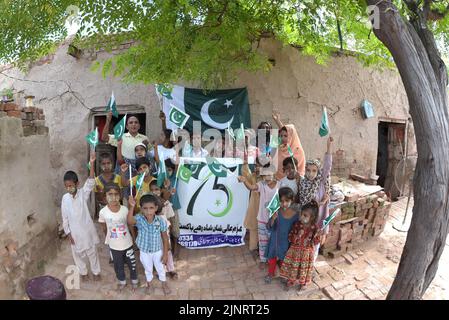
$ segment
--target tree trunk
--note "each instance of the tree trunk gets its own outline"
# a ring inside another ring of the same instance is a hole
[[[433,35],[420,20],[410,23],[403,18],[391,1],[365,0],[368,5],[377,5],[380,10],[380,29],[374,29],[375,34],[391,52],[402,79],[408,97],[410,112],[415,130],[418,156],[414,179],[414,203],[412,220],[395,279],[386,299],[421,299],[436,274],[439,260],[444,248],[448,231],[449,217],[449,117],[447,87],[447,70],[439,55]]]

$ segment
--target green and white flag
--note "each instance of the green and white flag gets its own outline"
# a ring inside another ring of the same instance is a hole
[[[319,130],[319,134],[322,138],[323,137],[329,134],[330,130],[328,120],[327,112],[326,107],[323,107],[323,111],[321,120],[321,124]]]
[[[225,131],[229,126],[233,129],[238,129],[241,123],[247,128],[251,127],[250,115],[248,97],[248,93],[246,88],[223,90],[214,90],[205,92],[203,89],[195,89],[174,85],[170,94],[163,95],[163,88],[160,88],[162,93],[160,93],[163,100],[163,110],[166,115],[169,115],[173,104],[180,111],[189,116],[188,120],[185,123],[184,128],[192,132],[193,128],[193,121],[201,121],[201,127],[203,132],[208,129],[213,128]],[[168,116],[167,129],[177,130],[178,126],[176,120],[174,123]]]
[[[172,97],[173,86],[172,86],[168,84],[155,84],[156,90],[157,95],[160,97],[164,97],[170,100],[174,99]]]
[[[184,126],[190,117],[190,116],[179,109],[173,105],[171,105],[171,108],[169,114],[169,121],[177,126],[178,128],[183,129]]]
[[[178,172],[177,177],[180,177],[178,178],[186,183],[188,183],[192,175],[192,171],[186,166],[183,164],[178,166]]]
[[[145,172],[144,172],[140,174],[139,174],[136,181],[136,194],[138,194],[141,189],[143,185],[145,176]]]
[[[233,130],[230,125],[230,122],[228,122],[228,124],[227,131],[231,139],[235,140],[236,139],[234,134]]]
[[[116,106],[116,102],[113,91],[106,107],[106,111],[110,111],[111,110],[114,117],[116,118],[120,117],[119,116]]]
[[[243,122],[240,126],[239,130],[237,131],[236,138],[238,140],[244,140],[245,136],[245,132],[243,124]]]
[[[162,160],[161,159],[158,167],[157,178],[157,183],[160,188],[162,187],[167,176],[166,168],[165,166],[165,162]]]
[[[187,165],[190,170],[192,173],[192,175],[191,175],[193,178],[198,180],[199,179],[199,175],[204,166],[206,166],[207,165],[203,162],[200,163],[192,164]]]
[[[98,128],[96,127],[95,129],[88,134],[85,138],[87,142],[91,145],[93,149],[95,149],[99,142],[99,137]]]
[[[219,162],[218,161],[216,158],[212,157],[206,157],[206,161],[210,171],[217,177],[226,177],[227,175],[227,168]]]
[[[339,212],[340,214],[341,209],[339,208],[337,209],[329,216],[325,219],[323,220],[323,224],[322,229],[325,229],[329,224],[338,214]]]
[[[114,136],[116,140],[120,140],[122,137],[125,131],[126,125],[126,119],[127,115],[125,113],[125,115],[116,125],[113,130],[114,132]]]
[[[281,138],[279,136],[275,135],[271,135],[270,137],[270,141],[269,146],[272,148],[278,148],[281,143]]]
[[[289,144],[287,147],[287,149],[289,154],[292,160],[295,172],[296,170],[297,172],[297,170],[294,160],[294,154]]]
[[[278,191],[277,190],[275,194],[273,197],[266,208],[269,212],[269,218],[271,218],[274,214],[276,212],[280,209],[280,200]]]

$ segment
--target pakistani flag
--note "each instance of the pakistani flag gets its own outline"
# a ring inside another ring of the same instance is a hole
[[[319,134],[322,138],[323,137],[329,134],[330,130],[329,127],[328,119],[326,107],[323,107],[323,111],[321,120],[321,124],[319,130]]]
[[[327,218],[323,220],[323,224],[322,229],[325,229],[329,224],[338,214],[341,210],[340,208],[337,209],[332,213],[333,214],[327,217]]]
[[[199,179],[199,175],[202,169],[206,164],[204,162],[200,162],[202,163],[192,164],[188,165],[191,172],[192,172],[191,177],[198,180]]]
[[[227,175],[227,168],[223,165],[220,163],[219,163],[217,159],[212,157],[206,157],[206,161],[209,168],[212,173],[217,177],[226,177]]]
[[[113,91],[106,107],[106,111],[110,111],[111,110],[114,117],[117,118],[118,118],[119,115],[116,106],[116,102]]]
[[[141,189],[143,185],[145,176],[145,172],[144,172],[140,174],[139,174],[136,181],[136,194],[138,194]]]
[[[230,122],[228,122],[228,124],[227,131],[231,139],[232,138],[234,140],[235,140],[235,136],[233,130],[230,125]]]
[[[182,129],[190,117],[190,116],[179,109],[173,105],[171,105],[171,108],[169,114],[169,121],[174,124],[179,128]]]
[[[229,126],[233,129],[238,129],[241,123],[247,128],[251,126],[248,98],[248,93],[246,88],[223,90],[215,90],[206,92],[202,89],[193,89],[175,85],[172,89],[170,96],[163,94],[163,110],[166,115],[169,115],[173,104],[180,111],[189,116],[183,128],[192,131],[193,129],[193,121],[201,121],[201,127],[203,132],[209,128],[213,128],[225,131]],[[168,129],[176,130],[178,126],[176,121],[173,122],[170,118],[167,122]]]
[[[164,97],[170,100],[174,99],[172,97],[173,86],[172,86],[168,84],[155,84],[157,96]]]
[[[188,183],[192,175],[192,171],[184,165],[180,165],[178,168],[178,175],[179,179],[185,182],[186,183]]]
[[[266,208],[269,212],[269,218],[271,218],[274,214],[276,212],[280,209],[280,200],[278,191],[277,190],[275,194],[273,197]]]
[[[114,135],[116,140],[120,140],[122,137],[125,131],[126,125],[126,113],[125,115],[116,125],[113,130],[114,131]]]
[[[91,145],[94,150],[98,144],[99,140],[99,135],[97,126],[95,129],[88,134],[85,138],[87,142]]]
[[[269,146],[272,148],[278,148],[281,143],[281,138],[277,135],[271,135],[270,137],[270,141]]]
[[[162,187],[167,176],[165,164],[166,163],[162,160],[160,160],[160,161],[157,174],[157,183],[160,188]]]
[[[245,134],[243,123],[240,126],[239,130],[237,132],[236,139],[239,140],[244,140]]]
[[[294,160],[294,154],[289,144],[287,147],[287,149],[289,154],[292,160],[295,172],[296,170],[297,172],[297,170]]]

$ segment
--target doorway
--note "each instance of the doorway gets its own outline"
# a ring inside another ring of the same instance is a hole
[[[403,156],[405,151],[406,135],[406,123],[401,123],[386,121],[380,121],[378,125],[378,150],[376,170],[376,175],[378,175],[378,185],[382,186],[391,199],[396,200],[399,195],[400,197],[400,191],[396,185],[395,180],[395,175],[396,169]]]

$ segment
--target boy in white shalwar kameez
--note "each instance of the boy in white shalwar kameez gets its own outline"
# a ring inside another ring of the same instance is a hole
[[[64,185],[68,192],[62,198],[61,208],[64,231],[70,240],[73,258],[83,281],[88,279],[88,270],[85,260],[87,256],[90,263],[90,267],[95,280],[100,280],[100,269],[99,258],[96,246],[100,241],[88,208],[88,203],[89,197],[95,185],[94,173],[95,163],[95,152],[92,152],[90,159],[90,175],[82,188],[78,189],[79,185],[78,177],[75,172],[71,171],[66,172],[64,176]]]

